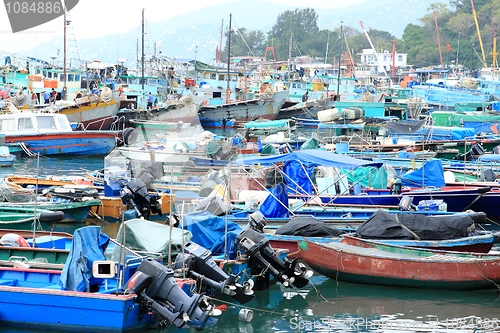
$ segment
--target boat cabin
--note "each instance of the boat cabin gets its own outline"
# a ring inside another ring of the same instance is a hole
[[[7,113],[0,115],[0,133],[7,135],[12,135],[36,133],[60,133],[72,131],[71,126],[66,115],[55,113],[43,113],[33,112],[23,112]]]
[[[64,71],[61,69],[55,69],[35,68],[35,75],[28,75],[28,85],[35,89],[38,88],[55,88],[59,92],[64,86]],[[68,91],[81,89],[82,71],[72,71],[66,70],[66,86]]]

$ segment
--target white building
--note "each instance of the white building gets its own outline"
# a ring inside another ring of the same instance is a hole
[[[363,52],[358,54],[361,58],[361,64],[365,64],[371,67],[371,74],[383,73],[384,69],[387,73],[392,69],[393,65],[393,55],[391,51],[386,50],[382,53],[377,53],[377,57],[372,49],[363,49]],[[404,66],[403,67],[407,65],[407,54],[395,52],[395,62],[394,64],[396,68]]]

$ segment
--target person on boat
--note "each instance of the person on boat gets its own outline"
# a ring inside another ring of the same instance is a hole
[[[50,93],[45,90],[42,90],[43,97],[44,101],[45,104],[49,104],[50,100]]]
[[[148,100],[147,109],[152,109],[154,101],[155,100],[154,95],[151,94],[151,92],[149,92]]]
[[[76,97],[74,98],[82,98],[82,95],[80,91],[76,91]]]
[[[53,87],[52,90],[50,94],[50,102],[54,103],[56,99],[57,93]]]
[[[306,92],[302,97],[302,101],[305,102],[308,100],[308,91],[306,91]]]
[[[67,89],[65,86],[61,91],[60,96],[61,94],[61,100],[65,100]]]

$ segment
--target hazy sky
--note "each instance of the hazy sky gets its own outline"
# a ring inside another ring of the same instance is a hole
[[[108,34],[114,34],[128,31],[139,24],[141,19],[141,11],[144,7],[147,22],[155,22],[163,20],[198,9],[209,6],[231,2],[233,0],[192,0],[188,1],[168,0],[143,0],[139,1],[133,0],[129,1],[117,0],[80,0],[74,9],[69,12],[69,18],[72,22],[69,32],[73,32],[77,40],[91,38]],[[0,50],[10,52],[18,52],[32,47],[46,41],[50,41],[63,34],[62,16],[38,27],[14,34],[11,29],[5,8],[1,5],[0,14]],[[373,0],[351,0],[347,1],[337,0],[310,0],[305,3],[303,0],[267,0],[271,2],[292,6],[322,8],[339,8],[350,4]],[[218,23],[221,18],[214,18]],[[261,1],[255,0],[256,4]]]

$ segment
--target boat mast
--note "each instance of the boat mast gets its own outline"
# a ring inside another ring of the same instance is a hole
[[[381,66],[386,77],[387,75],[388,77],[387,71],[386,73],[385,69],[380,60],[377,52],[373,45],[373,44],[366,30],[363,25],[362,21],[360,21],[360,23],[365,35],[369,42],[373,51],[374,51],[375,55],[376,58],[378,63],[382,65]]]
[[[340,38],[341,40],[340,45],[340,49],[339,62],[338,69],[337,88],[337,101],[340,101],[340,96],[339,92],[340,88],[340,75],[341,67],[342,53],[342,49],[343,43],[342,45],[343,31],[343,27],[341,23],[340,32]]]
[[[142,94],[143,98],[142,99],[142,103],[145,110],[145,100],[144,81],[144,9],[142,9],[142,46],[141,65],[141,76],[142,90]]]
[[[228,39],[228,52],[227,67],[228,65],[227,72],[227,86],[226,99],[226,103],[229,104],[230,100],[230,59],[231,39],[231,32],[232,14],[230,14],[229,28]]]
[[[441,68],[444,69],[443,65],[441,49],[439,35],[437,21],[436,12],[434,9],[434,14],[436,29],[438,43],[440,59],[441,64]]]
[[[64,77],[63,82],[63,89],[66,90],[66,43],[67,27],[66,8],[65,3],[63,0],[64,16],[64,53],[64,64],[63,73]],[[67,98],[67,92],[64,96],[64,100],[68,99]]]
[[[291,30],[290,28],[290,35],[291,33],[289,47],[288,67],[287,65],[288,71],[288,82],[287,95],[287,99],[289,99],[290,93],[291,84],[290,82],[291,70],[290,72],[291,62],[291,56],[292,38],[293,35]]]
[[[487,68],[487,65],[484,50],[479,28],[476,14],[473,2],[473,0],[471,0],[472,11],[474,18],[477,30],[478,36],[480,43],[482,53],[483,61],[484,68]]]

